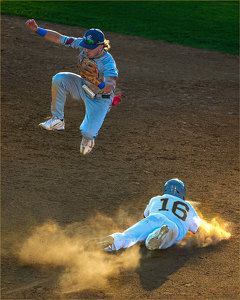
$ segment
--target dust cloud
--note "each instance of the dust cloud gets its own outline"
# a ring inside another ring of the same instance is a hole
[[[62,267],[62,271],[59,280],[60,289],[62,293],[76,292],[84,289],[95,288],[101,288],[106,287],[109,278],[118,275],[121,270],[133,270],[138,267],[140,259],[139,246],[133,247],[117,255],[110,253],[105,253],[102,249],[86,248],[88,239],[99,237],[106,235],[106,228],[108,228],[108,234],[119,231],[119,229],[112,219],[98,214],[96,216],[85,223],[75,223],[62,227],[58,224],[50,221],[34,229],[32,234],[23,244],[19,252],[19,256],[21,263],[29,265],[35,265],[53,267]]]
[[[92,239],[95,246],[94,238],[101,237],[114,232],[121,232],[138,221],[136,218],[128,217],[125,212],[120,210],[115,218],[115,222],[110,218],[97,213],[94,217],[82,223],[75,223],[65,226],[61,226],[55,222],[50,221],[34,229],[31,236],[24,242],[18,254],[21,262],[28,265],[35,265],[53,267],[61,267],[59,282],[60,289],[62,293],[67,293],[80,291],[84,289],[96,288],[97,289],[106,287],[110,278],[118,275],[123,270],[134,270],[139,266],[141,257],[138,245],[130,248],[125,251],[116,253],[106,253],[101,249],[91,248],[93,249],[86,248],[86,242]],[[210,221],[206,221],[198,210],[198,213],[202,220],[202,223],[198,231],[195,235],[190,233],[176,246],[183,247],[190,247],[195,246],[200,247],[204,247],[215,244],[232,236],[229,230],[229,223],[219,218],[214,218]]]
[[[201,213],[198,209],[196,209],[198,214],[201,219],[201,224],[196,234],[188,233],[182,241],[180,241],[177,245],[181,247],[193,247],[191,246],[200,247],[206,247],[212,245],[214,245],[223,240],[228,240],[231,236],[231,225],[230,223],[225,221],[219,217],[214,218],[209,221],[205,220]]]

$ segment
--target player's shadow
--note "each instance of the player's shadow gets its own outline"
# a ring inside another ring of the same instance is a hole
[[[139,275],[140,281],[143,289],[150,291],[156,289],[162,285],[168,278],[172,274],[176,272],[190,259],[195,260],[194,264],[196,264],[196,260],[207,259],[207,256],[212,252],[220,251],[224,243],[222,242],[215,246],[210,246],[203,248],[180,248],[176,245],[168,249],[164,250],[148,251],[145,246],[141,246],[140,249],[141,257],[140,264],[137,270],[136,270]]]

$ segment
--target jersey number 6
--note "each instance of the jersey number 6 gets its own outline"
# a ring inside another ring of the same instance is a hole
[[[187,213],[189,210],[189,208],[187,204],[180,201],[176,201],[174,202],[173,203],[172,208],[171,210],[174,215],[183,221],[185,221],[187,217]],[[167,205],[169,200],[169,198],[163,198],[159,200],[162,202],[162,206],[160,210],[159,208],[159,211],[169,211],[169,209],[167,209]],[[180,205],[182,206],[184,207],[180,207]],[[180,214],[178,213],[183,212]]]

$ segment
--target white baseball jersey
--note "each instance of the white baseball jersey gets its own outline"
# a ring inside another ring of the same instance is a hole
[[[190,203],[179,198],[168,194],[163,195],[154,197],[151,199],[144,212],[144,216],[147,217],[151,215],[158,214],[162,214],[177,225],[179,232],[176,242],[177,242],[183,239],[189,230],[195,234],[201,224],[201,220],[197,214],[195,210]]]

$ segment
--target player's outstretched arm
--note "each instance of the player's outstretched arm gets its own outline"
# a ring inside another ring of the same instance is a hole
[[[37,33],[45,38],[45,39],[55,43],[60,44],[61,40],[63,36],[59,33],[48,29],[44,29],[39,27],[34,19],[30,19],[26,21],[25,25],[32,31]]]

